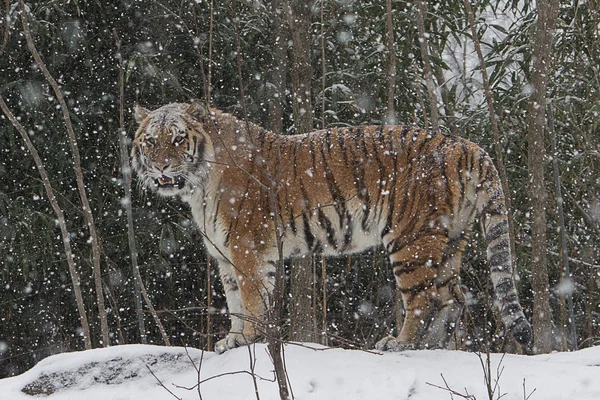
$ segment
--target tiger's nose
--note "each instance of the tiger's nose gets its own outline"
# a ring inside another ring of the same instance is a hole
[[[171,163],[170,160],[165,160],[161,162],[160,161],[156,162],[155,163],[155,167],[161,172],[163,172],[168,169]]]

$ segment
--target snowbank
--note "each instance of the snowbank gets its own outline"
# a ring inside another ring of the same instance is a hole
[[[219,356],[214,353],[175,347],[170,348],[145,345],[131,345],[56,355],[45,359],[29,371],[21,375],[0,380],[0,400],[15,400],[32,399],[32,394],[49,399],[119,400],[134,399],[152,400],[173,399],[201,399],[197,390],[198,374],[197,369],[201,360],[200,380],[214,377],[200,385],[202,400],[249,400],[257,398],[251,374],[239,372],[251,370],[250,353],[255,363],[258,389],[261,400],[278,399],[278,391],[273,379],[272,367],[264,343],[249,348],[238,348]],[[476,354],[456,351],[409,351],[398,353],[373,353],[353,350],[331,349],[312,344],[302,345],[288,344],[285,348],[286,362],[295,398],[333,400],[396,399],[429,400],[450,399],[450,393],[431,385],[445,386],[442,374],[451,389],[464,394],[473,394],[479,400],[487,399],[480,360]],[[499,392],[504,400],[524,400],[524,381],[527,395],[535,390],[529,399],[554,400],[574,399],[583,400],[599,400],[600,394],[600,346],[571,353],[560,353],[540,356],[492,355],[492,367],[494,375],[500,370]]]

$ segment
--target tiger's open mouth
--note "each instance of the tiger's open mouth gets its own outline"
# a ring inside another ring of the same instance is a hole
[[[185,179],[181,176],[169,177],[164,175],[155,179],[155,185],[159,188],[173,188],[182,189],[185,184]]]

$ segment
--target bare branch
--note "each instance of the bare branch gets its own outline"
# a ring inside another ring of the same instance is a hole
[[[85,309],[81,288],[81,281],[80,276],[76,269],[65,218],[64,214],[57,201],[47,173],[38,152],[25,129],[15,117],[9,109],[1,95],[0,96],[0,107],[9,120],[20,134],[34,160],[46,192],[49,201],[57,218],[57,222],[60,228],[65,253],[72,283],[80,320],[82,327],[85,349],[91,349],[92,347],[89,325]]]
[[[146,365],[146,367],[159,384],[159,385],[175,398],[179,400],[183,400],[177,396],[163,384],[161,380],[159,379],[148,365]]]
[[[442,373],[441,377],[444,382],[445,387],[444,387],[427,382],[426,383],[427,385],[446,391],[450,394],[452,399],[454,398],[453,396],[455,395],[461,398],[471,400],[477,400],[475,396],[473,395],[468,394],[468,393],[465,388],[465,390],[466,394],[463,394],[454,390],[450,388]]]
[[[101,327],[102,339],[102,346],[105,347],[110,344],[108,330],[108,325],[104,302],[100,263],[100,247],[92,210],[86,192],[76,136],[71,121],[68,108],[57,82],[50,73],[37,50],[33,41],[29,28],[24,0],[20,0],[21,17],[24,33],[28,47],[38,66],[42,72],[46,80],[52,88],[60,105],[68,135],[73,158],[75,176],[84,214],[87,222],[90,235],[92,249],[93,271],[96,293],[96,297]]]

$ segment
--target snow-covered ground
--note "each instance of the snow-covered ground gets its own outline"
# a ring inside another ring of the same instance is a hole
[[[24,393],[38,394],[38,398],[92,400],[162,399],[245,400],[257,399],[251,375],[240,371],[251,371],[250,354],[255,362],[255,374],[260,400],[278,399],[278,389],[273,380],[272,365],[263,343],[249,348],[241,348],[229,351],[222,355],[191,349],[142,345],[131,345],[56,355],[43,360],[31,370],[19,376],[0,380],[0,400],[31,400],[32,396]],[[351,400],[388,399],[434,400],[451,398],[450,393],[433,385],[445,387],[444,378],[450,388],[464,395],[471,394],[478,400],[488,399],[480,360],[476,354],[456,351],[409,351],[398,353],[374,353],[352,350],[330,349],[310,344],[302,346],[291,344],[285,347],[286,363],[295,399]],[[523,399],[556,400],[600,400],[600,346],[575,352],[535,356],[523,356],[492,354],[492,368],[494,379],[500,370],[499,387],[494,399],[501,395],[504,400]],[[198,381],[197,369],[201,361],[200,380],[208,379],[200,385],[200,394],[195,386]]]

